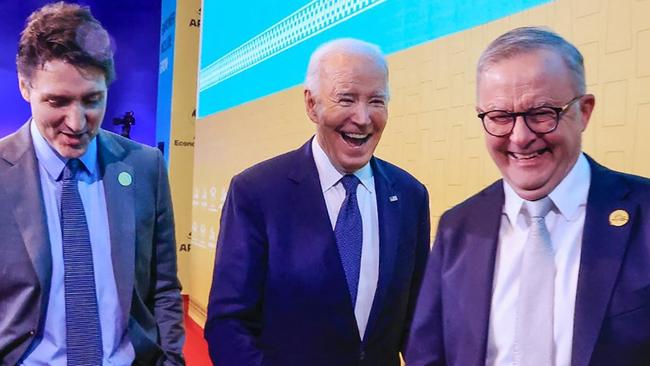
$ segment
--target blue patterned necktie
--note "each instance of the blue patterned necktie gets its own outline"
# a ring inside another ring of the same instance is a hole
[[[338,248],[345,274],[352,302],[353,308],[356,302],[359,278],[363,232],[362,231],[362,221],[356,194],[357,187],[360,182],[356,176],[348,174],[342,177],[340,181],[343,185],[346,191],[346,196],[341,206],[334,231]]]
[[[65,166],[63,173],[61,200],[61,224],[63,249],[66,325],[67,365],[101,365],[103,353],[101,333],[95,285],[93,262],[91,246],[84,208],[78,189],[77,180],[77,174],[84,169],[80,159],[70,159]]]

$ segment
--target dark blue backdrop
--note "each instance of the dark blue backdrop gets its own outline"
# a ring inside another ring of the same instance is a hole
[[[109,88],[107,111],[103,127],[117,132],[121,129],[112,123],[113,117],[120,117],[127,111],[135,111],[136,122],[131,131],[131,136],[134,140],[150,145],[155,145],[156,111],[161,0],[81,0],[77,3],[90,6],[93,13],[113,37],[116,48],[115,56],[117,79]],[[34,10],[51,1],[37,0],[0,0],[0,137],[7,135],[21,126],[30,116],[29,106],[20,96],[16,74],[15,59],[19,34],[23,27],[26,17]]]

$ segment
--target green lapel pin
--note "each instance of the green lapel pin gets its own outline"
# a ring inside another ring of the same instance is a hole
[[[118,181],[122,186],[126,187],[131,185],[133,180],[131,174],[130,174],[127,172],[121,172],[118,176]]]

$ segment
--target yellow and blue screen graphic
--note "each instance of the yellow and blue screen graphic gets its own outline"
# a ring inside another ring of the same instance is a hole
[[[304,77],[309,56],[318,45],[334,38],[351,37],[362,39],[379,45],[385,53],[389,54],[460,31],[468,29],[550,1],[548,0],[476,0],[472,1],[376,0],[347,0],[279,1],[257,0],[223,1],[209,0],[204,2],[203,24],[201,46],[198,103],[198,117],[203,118],[218,112],[265,96],[301,83]]]

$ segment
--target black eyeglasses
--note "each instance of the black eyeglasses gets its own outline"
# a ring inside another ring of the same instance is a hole
[[[552,132],[557,128],[560,118],[568,109],[572,104],[581,99],[585,95],[579,95],[569,101],[563,107],[545,106],[537,107],[524,112],[510,112],[503,110],[493,110],[480,113],[476,116],[481,119],[484,128],[487,133],[496,137],[503,137],[511,134],[514,128],[517,117],[522,116],[527,127],[533,132],[539,134],[547,134]]]

